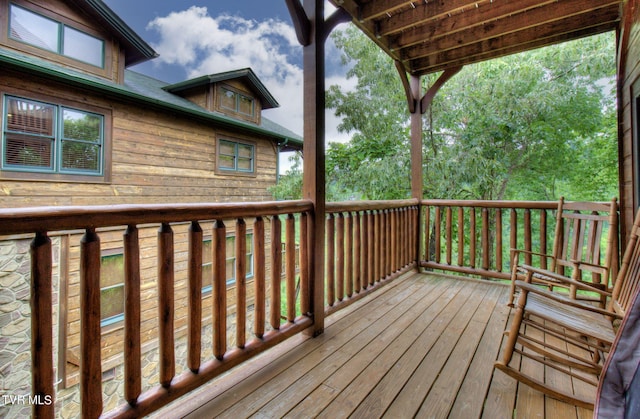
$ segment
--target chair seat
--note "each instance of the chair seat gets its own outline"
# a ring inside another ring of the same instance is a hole
[[[615,338],[615,334],[611,321],[601,314],[595,313],[548,299],[534,293],[529,293],[527,297],[526,311],[529,315],[533,314],[543,319],[554,322],[560,326],[591,337],[599,340],[604,343],[611,344]]]

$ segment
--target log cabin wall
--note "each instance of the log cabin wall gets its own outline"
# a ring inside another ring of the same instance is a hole
[[[84,177],[79,181],[56,181],[53,175],[35,181],[29,177],[7,171],[0,173],[2,207],[15,207],[61,205],[92,205],[138,203],[228,202],[261,201],[273,199],[267,188],[276,183],[277,149],[273,139],[224,129],[167,111],[145,108],[139,105],[120,102],[54,82],[35,79],[16,72],[4,71],[0,93],[46,102],[59,103],[63,101],[71,106],[99,110],[107,117],[105,123],[105,137],[110,139],[110,150],[105,150],[105,179],[92,181]],[[238,177],[237,173],[222,174],[216,170],[217,143],[221,140],[255,143],[255,173]]]
[[[20,120],[20,128],[10,127],[11,106],[27,103],[17,99],[98,114],[104,116],[103,149],[103,167],[99,176],[39,171],[9,160],[0,165],[0,207],[67,206],[264,201],[273,199],[267,188],[276,184],[278,144],[298,137],[273,123],[263,126],[261,97],[255,97],[252,87],[239,80],[225,79],[224,85],[254,100],[253,116],[230,114],[216,106],[215,97],[218,84],[212,83],[172,95],[161,90],[162,85],[124,69],[131,57],[116,35],[109,33],[83,8],[72,7],[69,3],[38,0],[16,0],[11,3],[104,40],[104,68],[86,64],[15,39],[5,30],[0,32],[0,47],[5,60],[19,60],[42,67],[43,71],[22,71],[22,66],[3,66],[0,84],[0,110],[3,129],[27,132],[46,118],[36,117],[37,121]],[[80,311],[80,244],[82,232],[54,232],[55,299],[53,308],[54,326],[54,348],[59,408],[67,415],[73,415],[79,405]],[[141,337],[144,385],[151,388],[158,380],[158,302],[157,241],[159,224],[139,227],[142,300],[141,309]],[[108,410],[120,403],[123,369],[124,323],[120,320],[101,327],[100,340],[105,404]],[[175,334],[179,365],[186,368],[188,223],[174,224],[175,292]],[[28,278],[23,277],[16,260],[28,260],[28,239],[21,237],[0,237],[1,254],[0,267],[11,278],[20,277],[6,291],[14,294],[21,308],[10,314],[28,311]],[[221,141],[229,144],[251,145],[251,170],[231,170],[221,167]],[[122,254],[124,227],[100,231],[100,250],[103,258]],[[230,281],[226,291],[229,345],[234,346],[236,286]],[[212,293],[203,289],[203,336],[212,336]],[[249,272],[246,291],[246,322],[251,324],[254,299],[253,275]],[[0,0],[0,27],[9,28],[9,0]],[[212,239],[214,222],[202,223],[204,242]],[[235,237],[235,220],[225,220],[227,237]],[[146,93],[146,89],[157,89],[147,101],[135,97],[138,92]],[[203,342],[203,356],[211,355],[211,342]],[[270,252],[271,226],[267,220],[266,243]],[[21,346],[29,342],[20,334],[11,332]],[[10,322],[17,331],[25,321],[24,317]],[[253,234],[253,219],[246,219],[247,234]],[[29,363],[18,363],[15,370],[29,371]],[[126,83],[127,89],[134,87],[133,95],[118,91]],[[271,276],[271,262],[266,260],[264,270]],[[17,391],[18,383],[2,383]],[[164,101],[159,106],[153,103],[159,95]],[[246,129],[234,123],[234,119],[242,122]],[[202,259],[212,258],[210,249]],[[74,76],[84,81],[75,84]],[[217,117],[210,116],[207,112],[217,112]],[[94,85],[105,86],[104,92]]]
[[[622,236],[621,244],[626,243],[626,238],[632,226],[634,214],[640,205],[640,118],[637,118],[640,114],[640,2],[636,0],[629,0],[623,5],[624,9],[623,19],[619,36],[618,59],[618,74],[619,126],[621,139],[619,152],[620,170],[621,230]]]
[[[0,0],[0,11],[4,11],[0,14],[0,27],[5,28],[9,26],[8,21],[9,17],[8,13],[4,13],[9,7],[10,3],[22,7],[46,17],[73,27],[90,35],[95,36],[105,41],[104,48],[104,67],[100,68],[74,60],[28,44],[11,39],[7,30],[0,31],[0,44],[11,49],[48,60],[60,62],[67,66],[117,82],[123,80],[125,64],[124,54],[120,53],[120,43],[90,16],[82,11],[82,9],[63,2],[54,2],[43,0]]]
[[[91,93],[49,80],[45,81],[6,69],[0,88],[0,95],[8,95],[51,103],[63,103],[71,107],[99,112],[106,116],[106,135],[110,137],[104,178],[92,181],[82,177],[77,181],[56,179],[55,175],[33,180],[28,173],[7,172],[0,174],[0,206],[7,208],[35,206],[89,205],[112,204],[264,201],[273,199],[267,188],[276,183],[277,149],[273,139],[243,132],[236,132],[158,109],[152,109]],[[66,397],[77,397],[80,330],[79,246],[81,233],[61,234],[55,265],[59,270],[57,288],[60,305],[54,308],[58,323],[56,353],[60,354],[57,371],[62,406],[72,406],[74,400]],[[158,225],[140,228],[141,252],[141,281],[144,303],[142,307],[141,342],[146,364],[144,382],[151,386],[156,382],[158,372],[154,362],[158,348],[157,323],[157,243]],[[176,339],[186,344],[187,302],[187,225],[175,225],[175,321]],[[217,145],[220,139],[255,144],[255,174],[220,174],[216,167]],[[123,328],[121,322],[102,329],[101,343],[105,385],[117,382],[123,367]],[[101,234],[102,255],[122,253],[123,228]],[[235,285],[227,287],[228,329],[235,328]],[[203,296],[203,326],[211,328],[211,293]],[[254,305],[252,278],[247,278],[247,307]],[[203,225],[205,240],[212,237],[212,225]],[[233,223],[228,223],[227,236],[235,235]],[[114,407],[120,401],[115,397],[106,405]],[[266,243],[270,243],[270,226],[268,221]],[[252,234],[252,221],[247,220],[247,231]],[[271,267],[267,261],[266,272],[270,276]],[[5,102],[0,99],[0,110]],[[247,320],[252,321],[250,311]]]

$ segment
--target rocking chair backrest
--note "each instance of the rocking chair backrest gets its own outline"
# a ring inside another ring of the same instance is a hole
[[[556,232],[554,244],[554,260],[551,269],[566,276],[565,268],[570,268],[574,266],[573,262],[577,261],[602,266],[608,269],[608,278],[597,278],[597,282],[605,283],[610,290],[609,282],[617,277],[619,260],[617,200],[615,198],[609,203],[579,202],[565,202],[563,197],[559,202],[556,224]],[[603,243],[603,233],[606,238]]]
[[[594,418],[602,419],[615,418],[636,418],[640,412],[640,352],[637,348],[640,340],[640,299],[639,295],[640,269],[640,211],[638,211],[627,247],[624,254],[618,278],[614,287],[612,302],[612,309],[622,314],[626,313],[605,363],[599,382],[594,412]]]
[[[610,302],[609,309],[623,316],[625,315],[631,305],[636,291],[640,285],[640,210],[636,217],[625,252],[617,279],[616,279]]]

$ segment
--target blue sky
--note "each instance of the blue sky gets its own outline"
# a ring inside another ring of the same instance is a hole
[[[280,104],[280,108],[265,111],[264,116],[302,135],[302,49],[297,41],[291,20],[284,0],[215,0],[211,1],[187,0],[102,0],[161,55],[155,60],[130,68],[170,83],[182,81],[203,75],[249,67],[254,71]],[[327,60],[332,73],[327,75],[327,84],[353,85],[354,81],[345,79],[346,70],[330,60],[338,58],[339,54],[327,52]],[[337,132],[336,127],[339,121],[331,114],[327,114],[327,141],[346,141],[346,136]],[[327,4],[327,13],[334,9]],[[333,47],[328,45],[328,51]]]

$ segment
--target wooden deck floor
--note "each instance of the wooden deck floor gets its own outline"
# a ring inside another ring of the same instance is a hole
[[[493,282],[455,278],[438,275],[410,273],[327,318],[325,333],[315,339],[297,336],[158,412],[155,417],[230,418],[260,417],[323,418],[429,417],[438,418],[555,418],[592,417],[592,412],[550,399],[499,372],[493,373],[493,364],[499,353],[503,332],[509,319],[509,309],[505,306],[508,288]]]

